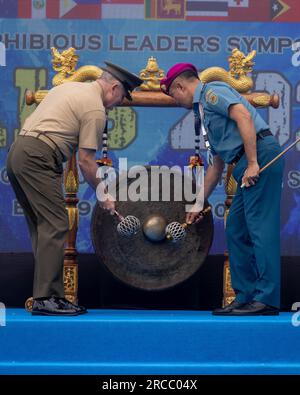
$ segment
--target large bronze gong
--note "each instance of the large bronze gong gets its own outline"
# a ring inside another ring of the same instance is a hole
[[[173,243],[165,239],[158,242],[154,242],[146,238],[142,230],[143,225],[150,215],[159,214],[169,223],[173,221],[184,222],[185,218],[185,201],[174,201],[172,192],[170,201],[117,201],[116,206],[117,211],[123,215],[134,215],[141,221],[141,230],[134,236],[130,238],[124,238],[117,233],[118,219],[104,211],[97,203],[93,211],[91,225],[91,235],[95,251],[101,263],[117,278],[128,285],[145,290],[163,290],[174,286],[186,280],[196,273],[205,260],[211,246],[213,235],[213,221],[211,212],[207,213],[204,218],[199,224],[189,226],[184,240],[178,243]],[[170,190],[174,191],[174,180],[171,176],[170,183]],[[135,179],[127,179],[128,187]],[[161,191],[162,178],[157,188]],[[150,168],[147,168],[150,186]],[[118,189],[122,187],[119,182]],[[209,204],[205,202],[205,207]]]

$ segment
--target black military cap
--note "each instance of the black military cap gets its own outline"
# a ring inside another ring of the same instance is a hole
[[[126,93],[126,97],[128,100],[132,100],[131,93],[131,91],[135,89],[138,86],[143,83],[143,80],[141,79],[136,75],[124,69],[119,66],[109,62],[105,61],[104,63],[105,63],[107,67],[101,67],[101,69],[106,71],[116,78],[117,80],[121,82],[124,88]]]

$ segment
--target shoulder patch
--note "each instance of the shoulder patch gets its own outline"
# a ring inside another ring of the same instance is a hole
[[[217,104],[218,102],[218,97],[216,93],[211,89],[209,89],[206,94],[205,97],[206,101],[212,104],[213,105]]]

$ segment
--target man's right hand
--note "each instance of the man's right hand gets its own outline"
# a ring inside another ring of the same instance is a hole
[[[242,185],[243,183],[246,187],[250,187],[254,185],[255,185],[258,180],[259,176],[259,166],[256,161],[256,163],[249,165],[248,166],[243,176],[242,181]]]
[[[111,215],[114,215],[115,211],[115,202],[113,198],[110,194],[106,194],[107,199],[102,201],[99,201],[100,207],[101,207],[105,210],[109,211]]]

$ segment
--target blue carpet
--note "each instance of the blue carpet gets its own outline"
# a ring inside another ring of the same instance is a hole
[[[300,374],[300,327],[292,326],[290,313],[282,313],[276,317],[213,317],[210,312],[192,311],[92,310],[88,314],[76,317],[47,317],[33,316],[20,309],[6,309],[6,326],[0,328],[0,374],[160,374]]]

